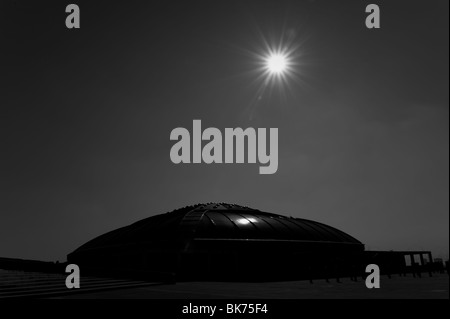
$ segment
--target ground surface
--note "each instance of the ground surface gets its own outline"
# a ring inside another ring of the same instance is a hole
[[[384,275],[381,279],[381,289],[367,289],[364,281],[354,282],[347,278],[341,279],[341,284],[332,279],[328,284],[325,280],[317,280],[312,283],[304,281],[257,283],[189,282],[171,284],[149,283],[145,282],[99,278],[81,278],[80,289],[72,290],[67,289],[65,284],[66,276],[61,275],[0,270],[0,298],[5,297],[59,298],[110,299],[366,299],[370,298],[381,299],[449,299],[449,278],[447,274],[436,274],[431,277],[427,274],[422,275],[422,278],[415,278],[411,275],[404,277],[394,276],[390,279]]]
[[[345,279],[340,284],[333,280],[328,283],[324,280],[316,281],[312,284],[304,281],[294,282],[254,283],[210,283],[204,282],[178,283],[174,285],[161,285],[103,292],[69,296],[65,298],[97,298],[166,299],[293,299],[365,299],[369,298],[392,299],[436,299],[449,299],[449,277],[445,275],[436,275],[430,278],[427,274],[421,278],[403,277],[381,278],[381,288],[369,290],[363,281],[355,282]]]

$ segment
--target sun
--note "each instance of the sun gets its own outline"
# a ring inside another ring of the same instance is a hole
[[[288,57],[282,54],[272,54],[267,58],[266,63],[266,67],[269,72],[274,75],[280,75],[287,71],[288,63]]]
[[[254,48],[238,48],[248,58],[248,70],[244,72],[245,76],[250,75],[255,77],[250,83],[255,89],[255,94],[250,104],[246,110],[249,115],[249,119],[252,120],[257,109],[264,104],[276,104],[283,105],[288,102],[288,95],[297,96],[300,87],[304,83],[306,60],[305,61],[306,53],[304,45],[306,39],[298,38],[298,30],[291,28],[288,29],[284,28],[279,32],[275,31],[264,33],[260,28],[256,27],[258,33],[255,37]]]

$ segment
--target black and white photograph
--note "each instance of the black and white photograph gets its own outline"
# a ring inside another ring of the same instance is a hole
[[[449,299],[449,0],[207,0],[110,1],[2,0],[0,5],[0,128],[1,132],[0,203],[0,301],[34,299],[145,299],[156,307],[165,305],[168,318],[285,318],[277,311],[294,311],[303,299]]]

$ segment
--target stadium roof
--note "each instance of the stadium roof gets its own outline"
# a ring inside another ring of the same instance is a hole
[[[351,244],[362,245],[360,241],[337,229],[321,223],[309,220],[282,216],[238,205],[221,203],[210,203],[208,204],[199,204],[178,209],[168,213],[147,218],[125,227],[109,232],[94,239],[77,249],[74,253],[86,250],[119,245],[148,243],[158,241],[184,240],[189,239],[201,240],[266,241],[289,241],[302,242]]]

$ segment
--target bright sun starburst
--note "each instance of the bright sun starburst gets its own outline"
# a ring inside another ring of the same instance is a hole
[[[303,84],[304,71],[303,66],[307,65],[304,59],[305,55],[303,46],[304,40],[297,37],[298,32],[293,28],[283,28],[278,35],[274,32],[265,34],[257,28],[259,32],[259,37],[255,37],[257,41],[253,50],[243,49],[244,53],[251,58],[249,73],[255,76],[252,82],[255,86],[256,90],[254,97],[248,108],[249,118],[253,119],[256,109],[268,100],[272,104],[281,104],[287,101],[288,92],[295,94],[299,91],[297,86]],[[278,100],[274,100],[275,95]]]
[[[294,78],[298,72],[298,67],[295,56],[296,52],[287,46],[281,46],[278,48],[267,47],[265,52],[259,55],[261,77],[264,79],[264,89],[269,86],[289,86],[288,80]]]
[[[288,57],[282,54],[272,54],[267,58],[266,63],[267,70],[272,74],[279,75],[283,74],[287,69],[288,63]]]

